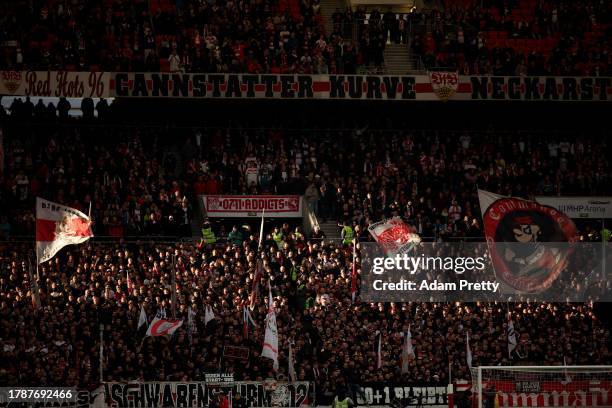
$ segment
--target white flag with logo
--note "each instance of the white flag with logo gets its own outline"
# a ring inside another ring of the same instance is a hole
[[[47,261],[53,257],[59,250],[68,245],[82,243],[93,237],[90,218],[79,210],[60,204],[39,198],[36,199],[36,253],[39,264]]]
[[[182,320],[178,321],[172,321],[155,317],[151,323],[147,331],[146,336],[163,336],[167,335],[171,336],[178,328],[182,326],[183,322]]]
[[[269,282],[269,310],[266,319],[266,328],[262,353],[262,357],[266,357],[272,359],[274,363],[273,367],[276,372],[279,368],[278,357],[278,335],[276,318],[270,284]]]
[[[385,251],[389,255],[408,252],[416,245],[421,242],[421,238],[413,228],[405,224],[400,217],[395,217],[372,224],[368,228],[369,232],[375,240]]]

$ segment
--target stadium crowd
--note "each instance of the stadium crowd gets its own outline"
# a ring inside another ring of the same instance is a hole
[[[434,304],[424,303],[384,304],[350,303],[351,249],[330,243],[307,242],[288,236],[279,248],[268,235],[259,255],[254,237],[245,237],[243,245],[222,244],[205,248],[188,243],[172,245],[117,242],[112,244],[91,243],[65,249],[58,257],[40,266],[40,295],[43,308],[35,311],[30,300],[30,285],[24,253],[31,253],[30,244],[3,245],[0,281],[0,338],[2,343],[0,381],[9,385],[73,385],[93,388],[98,380],[98,324],[104,324],[104,380],[156,380],[181,381],[202,379],[205,372],[232,372],[237,380],[288,379],[287,344],[292,339],[298,380],[316,381],[319,404],[328,401],[338,389],[370,381],[446,383],[450,361],[453,379],[471,379],[466,362],[465,332],[470,332],[474,365],[521,363],[560,365],[565,359],[569,365],[610,363],[609,330],[598,318],[587,304],[512,304],[514,327],[520,338],[517,353],[507,356],[506,304]],[[273,374],[270,360],[260,357],[266,310],[266,285],[260,284],[261,297],[251,314],[257,326],[248,328],[248,336],[243,336],[243,308],[247,303],[257,255],[265,258],[265,281],[271,280],[280,337],[280,370]],[[144,305],[149,320],[159,312],[171,316],[171,273],[176,264],[177,314],[185,323],[172,338],[144,338],[144,327],[138,328],[140,306]],[[410,324],[415,353],[407,374],[400,374],[400,354],[403,334]],[[224,346],[246,347],[251,353],[247,360],[224,358]],[[382,369],[376,369],[377,331],[382,333]],[[211,306],[216,318],[205,325],[205,306]],[[189,308],[196,313],[193,324],[188,324]]]
[[[350,36],[343,39],[339,32],[325,34],[318,0],[305,0],[204,2],[192,0],[176,1],[112,1],[102,3],[93,1],[59,2],[46,1],[36,2],[18,1],[4,4],[1,16],[2,66],[11,69],[55,70],[150,71],[284,73],[354,73],[362,58],[358,44],[353,43]]]
[[[331,16],[331,32],[326,32],[319,0],[285,0],[210,2],[191,0],[124,1],[110,0],[103,3],[92,1],[57,2],[45,0],[36,2],[18,1],[3,3],[0,15],[0,56],[2,69],[130,71],[213,72],[355,74],[360,67],[383,67],[383,52],[388,42],[409,44],[415,55],[422,57],[426,67],[455,69],[464,74],[523,75],[612,75],[610,48],[612,7],[609,2],[598,0],[565,1],[541,0],[490,1],[445,1],[444,7],[426,8],[403,13],[386,10],[355,8],[338,9]]]
[[[610,33],[612,29],[612,6],[610,2],[595,0],[569,1],[536,0],[504,1],[449,1],[443,10],[432,10],[418,13],[417,24],[429,24],[432,28],[431,32],[416,36],[412,46],[416,54],[423,55],[425,66],[455,69],[465,75],[553,75],[612,76]]]
[[[150,235],[190,237],[197,194],[304,193],[309,206],[323,219],[354,223],[359,241],[368,239],[363,229],[372,222],[393,215],[403,216],[422,236],[446,239],[481,236],[476,186],[502,194],[525,197],[535,194],[610,194],[609,147],[605,139],[590,134],[571,139],[556,135],[534,138],[491,132],[482,134],[360,129],[345,131],[287,134],[278,129],[184,129],[83,125],[18,126],[9,122],[3,129],[4,162],[1,187],[4,236],[33,235],[35,196],[40,196],[88,211],[90,202],[95,234],[115,237],[140,236],[140,240],[95,241],[64,249],[57,257],[40,266],[38,284],[42,309],[32,308],[30,272],[31,244],[13,238],[0,246],[0,344],[0,384],[94,385],[98,380],[98,324],[104,324],[104,380],[194,380],[219,369],[235,373],[236,380],[287,379],[287,341],[293,339],[297,378],[316,382],[319,401],[327,401],[341,387],[372,381],[446,382],[450,363],[454,379],[470,379],[465,352],[465,331],[470,331],[474,365],[515,363],[562,364],[610,363],[609,331],[589,304],[512,304],[515,331],[520,334],[518,353],[507,356],[506,304],[372,304],[350,301],[351,249],[337,241],[313,239],[280,224],[280,241],[268,223],[262,249],[258,251],[257,233],[236,229],[229,234],[217,228],[215,241],[161,243]],[[177,316],[186,322],[171,339],[147,338],[137,326],[142,304],[150,321],[159,312],[171,316],[172,270],[176,270]],[[279,372],[273,374],[270,360],[261,358],[268,277],[271,283],[278,320],[281,351]],[[257,325],[243,334],[243,306],[247,305],[257,257],[263,257],[265,274],[259,286],[260,297],[251,313]],[[410,324],[416,355],[407,374],[399,372],[402,334]],[[224,346],[247,347],[251,354],[247,361],[224,358]],[[376,369],[376,331],[382,332],[382,369]],[[211,306],[217,318],[205,325],[205,306]],[[597,240],[597,231],[583,230],[585,240]],[[197,314],[192,325],[188,324],[189,307]],[[83,142],[85,136],[98,136],[96,144]]]
[[[99,126],[105,121],[100,119],[88,125],[6,126],[4,132],[5,155],[0,193],[2,197],[2,233],[6,236],[34,235],[34,197],[40,196],[88,211],[91,203],[95,235],[117,237],[162,235],[176,237],[190,237],[199,194],[254,194],[267,193],[303,195],[321,221],[351,222],[363,231],[373,222],[397,214],[414,225],[420,235],[439,238],[482,237],[477,187],[504,195],[528,198],[537,195],[605,195],[612,184],[609,157],[610,147],[605,139],[597,135],[584,135],[578,140],[561,135],[543,135],[535,139],[520,135],[491,132],[442,132],[407,130],[335,130],[333,139],[329,131],[287,132],[277,129],[243,129]],[[11,111],[18,121],[36,119],[36,106],[27,99]],[[83,143],[83,134],[100,136],[96,144]],[[45,143],[38,142],[41,129],[45,134]],[[224,236],[230,231],[217,231]]]

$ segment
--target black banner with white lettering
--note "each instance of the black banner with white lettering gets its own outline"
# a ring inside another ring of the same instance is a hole
[[[448,403],[447,386],[442,385],[420,384],[408,384],[376,383],[361,384],[360,392],[357,393],[357,405],[371,405],[376,406],[381,405],[410,406],[430,408],[448,408]]]
[[[248,407],[300,407],[308,405],[308,396],[310,388],[308,382],[296,382],[292,383],[280,382],[268,385],[261,382],[235,382],[231,385],[217,384],[213,385],[202,382],[149,382],[145,383],[105,383],[105,390],[106,402],[109,407],[207,407],[218,394],[235,396],[239,392]]]

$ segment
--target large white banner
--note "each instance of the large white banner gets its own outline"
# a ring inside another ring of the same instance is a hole
[[[105,97],[206,98],[237,99],[311,99],[427,101],[466,100],[587,101],[612,101],[612,77],[472,76],[459,75],[456,71],[437,71],[419,75],[372,75],[242,74],[143,72],[79,72],[57,71],[0,71],[0,95],[28,96]]]
[[[204,210],[208,217],[259,217],[265,209],[265,217],[285,217],[289,218],[298,217],[302,217],[302,201],[300,196],[295,195],[203,195],[201,197]]]
[[[537,196],[536,201],[544,205],[550,206],[564,213],[571,218],[594,218],[598,219],[605,218],[612,218],[612,197],[597,197],[593,196],[585,197],[561,197]]]

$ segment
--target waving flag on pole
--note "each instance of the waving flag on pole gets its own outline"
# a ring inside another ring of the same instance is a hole
[[[144,309],[144,305],[141,304],[141,308],[139,317],[138,328],[139,329],[144,325],[146,325],[147,321],[147,316]]]
[[[216,318],[215,317],[213,310],[210,305],[206,305],[205,312],[204,320],[205,326],[211,321]]]
[[[167,335],[171,336],[183,323],[183,320],[177,321],[172,321],[155,317],[151,323],[146,333],[146,336],[163,336]]]
[[[409,361],[410,357],[414,358],[415,356],[413,347],[412,342],[410,326],[406,334],[401,356],[401,373],[404,374],[409,372]]]
[[[78,210],[67,206],[39,198],[36,199],[36,253],[39,264],[47,261],[53,257],[59,250],[68,245],[82,243],[93,237],[90,217]]]
[[[130,271],[126,270],[127,289],[129,295],[132,295],[134,290],[134,286],[129,274],[129,272]]]
[[[353,260],[352,264],[351,283],[351,301],[353,305],[355,302],[357,286],[357,280],[356,259],[356,238],[353,242]]]
[[[469,333],[466,332],[466,357],[467,363],[469,368],[472,368],[472,354],[471,349],[469,343]]]
[[[382,332],[379,332],[378,344],[377,351],[377,369],[381,369],[382,367],[382,355],[381,350],[382,336]]]
[[[266,357],[272,359],[274,363],[273,367],[276,372],[279,368],[278,357],[278,334],[276,318],[273,301],[270,283],[269,284],[269,298],[268,313],[266,319],[266,328],[262,353],[262,357]]]
[[[188,338],[191,345],[192,342],[193,334],[198,332],[197,331],[197,327],[195,321],[196,312],[194,312],[191,306],[189,306],[188,311]]]
[[[254,307],[258,296],[258,286],[261,279],[263,275],[263,262],[259,254],[261,248],[263,243],[264,226],[265,214],[265,208],[262,212],[262,216],[261,220],[259,238],[257,255],[255,273],[254,279],[253,279],[250,297],[250,307],[252,311]]]
[[[389,255],[401,254],[409,252],[416,245],[422,241],[415,229],[405,224],[400,217],[394,217],[389,219],[372,224],[368,228],[369,232],[375,240],[385,251]]]
[[[536,293],[548,290],[562,274],[568,264],[572,249],[564,243],[576,242],[578,234],[574,222],[565,214],[552,207],[519,198],[502,196],[483,190],[478,190],[479,201],[482,215],[484,231],[496,279],[505,289],[521,292]]]
[[[249,311],[247,307],[243,305],[243,334],[244,338],[248,338],[248,330],[249,322],[253,327],[257,327],[255,322],[251,316]]]
[[[515,332],[511,314],[509,311],[508,314],[507,337],[508,339],[508,349],[509,357],[510,357],[512,352],[514,351],[517,346],[516,332]]]
[[[292,341],[290,341],[289,344],[288,365],[288,372],[289,378],[291,382],[295,382],[296,380],[296,374],[294,366],[293,358],[292,345]]]

